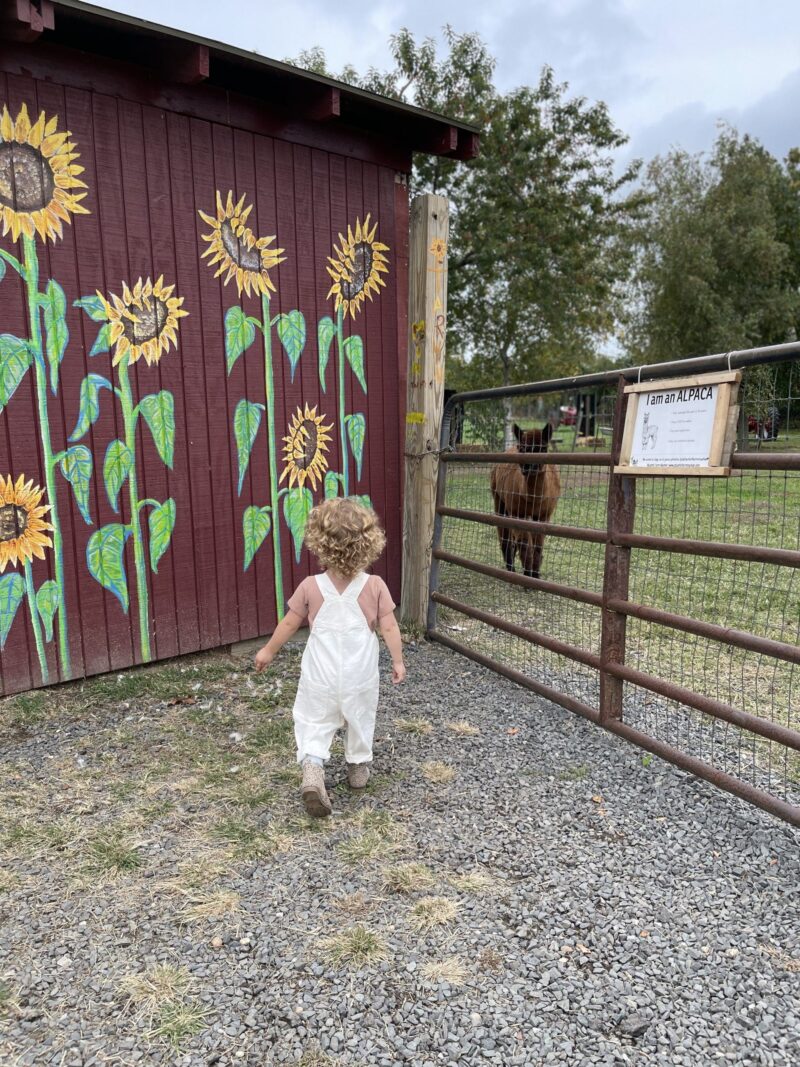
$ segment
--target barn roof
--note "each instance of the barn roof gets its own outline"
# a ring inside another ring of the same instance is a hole
[[[478,128],[236,47],[75,0],[16,0],[12,3],[0,1],[0,39],[43,43],[73,50],[107,61],[118,61],[152,69],[158,77],[183,85],[206,85],[241,95],[307,120],[340,123],[348,129],[385,136],[389,127],[392,137],[406,149],[463,160],[473,158],[478,152]]]

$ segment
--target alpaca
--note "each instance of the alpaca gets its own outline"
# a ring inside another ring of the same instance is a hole
[[[645,412],[643,417],[642,434],[642,447],[646,448],[649,442],[651,450],[656,447],[658,432],[658,426],[649,427],[649,412]]]
[[[559,469],[554,465],[531,462],[522,464],[514,463],[497,465],[492,471],[491,487],[496,515],[548,523],[555,510],[561,490]],[[519,554],[524,573],[529,577],[540,578],[544,534],[500,527],[497,531],[506,568],[513,573],[515,554]],[[548,423],[543,430],[523,430],[515,423],[513,429],[518,451],[533,454],[547,452],[554,425]]]

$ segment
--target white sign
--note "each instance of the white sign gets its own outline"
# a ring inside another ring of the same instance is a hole
[[[738,409],[736,403],[741,372],[728,372],[626,386],[628,404],[617,472],[629,474],[690,474],[729,475]]]
[[[714,384],[678,387],[640,394],[629,461],[631,466],[646,467],[705,466],[709,464],[711,443],[719,386]]]

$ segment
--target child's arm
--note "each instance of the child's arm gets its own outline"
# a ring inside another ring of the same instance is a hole
[[[406,676],[406,669],[403,658],[401,634],[394,614],[389,613],[382,617],[379,621],[380,631],[392,658],[393,672],[392,678],[393,684],[398,684],[404,681]]]
[[[302,617],[290,609],[285,616],[279,623],[269,640],[255,656],[255,669],[259,673],[271,664],[280,649],[299,628],[304,621]]]

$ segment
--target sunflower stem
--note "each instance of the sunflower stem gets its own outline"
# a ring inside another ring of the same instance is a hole
[[[49,680],[49,675],[46,656],[41,628],[41,623],[37,605],[30,561],[26,560],[24,564],[26,591],[32,626],[39,660],[43,684],[47,684]]]
[[[27,278],[25,269],[18,259],[0,247],[0,257],[12,266],[23,279]]]
[[[270,479],[270,495],[271,505],[276,608],[278,622],[285,615],[282,569],[280,527],[278,504],[279,499],[276,448],[274,382],[271,343],[270,300],[268,294],[262,294],[262,305],[265,369],[265,388]]]
[[[342,464],[342,484],[344,497],[349,496],[349,461],[345,417],[345,362],[343,324],[343,310],[341,306],[337,310],[336,332],[337,340],[338,374],[339,392],[339,415],[340,441]]]
[[[146,662],[152,659],[150,643],[149,599],[144,546],[139,517],[141,503],[138,498],[138,490],[136,464],[136,412],[134,407],[128,374],[128,357],[126,354],[118,364],[118,371],[125,440],[125,444],[129,451],[132,459],[128,480],[130,515],[130,527],[134,550],[141,649],[142,660]]]
[[[63,453],[54,456],[51,443],[48,407],[48,390],[47,369],[42,348],[41,310],[39,302],[39,263],[34,238],[23,236],[24,264],[22,275],[25,279],[31,332],[30,343],[34,353],[34,358],[40,438],[42,443],[45,478],[48,502],[50,506],[49,520],[52,524],[54,572],[59,598],[57,614],[58,649],[62,679],[71,678],[71,670],[67,628],[62,536],[58,510],[55,473],[56,466]]]

